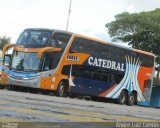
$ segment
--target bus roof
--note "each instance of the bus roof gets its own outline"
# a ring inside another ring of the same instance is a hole
[[[91,37],[86,36],[74,33],[74,36],[77,37],[82,37],[87,39],[96,41],[102,43],[110,45],[124,49],[133,51],[139,53],[144,54],[155,57],[156,56],[152,53],[140,50],[132,48],[130,48],[123,46],[112,43],[98,39]]]
[[[62,33],[71,34],[72,35],[74,33],[62,30],[55,29],[43,28],[28,28],[24,30],[42,30],[47,31],[58,32]]]
[[[145,54],[150,56],[154,56],[154,57],[156,56],[152,53],[151,53],[144,51],[132,48],[130,48],[123,46],[111,43],[108,42],[100,39],[98,39],[91,37],[79,34],[67,31],[63,30],[54,29],[42,28],[28,28],[24,30],[41,30],[48,31],[57,32],[64,33],[68,34],[73,35],[76,37],[80,37],[85,38],[87,39],[96,41],[102,43],[110,45],[124,49],[130,50],[138,53]]]

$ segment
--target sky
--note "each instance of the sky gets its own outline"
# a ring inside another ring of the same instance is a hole
[[[15,43],[20,33],[26,28],[50,28],[64,30],[66,29],[67,19],[69,7],[70,0],[0,0],[0,37],[5,35],[11,37],[11,43]],[[75,32],[80,34],[97,38],[110,42],[111,42],[111,38],[109,36],[107,32],[107,28],[105,28],[105,24],[110,22],[114,20],[114,16],[123,12],[128,12],[132,13],[144,11],[150,11],[160,7],[160,0],[72,0],[70,18],[69,22],[68,31]]]

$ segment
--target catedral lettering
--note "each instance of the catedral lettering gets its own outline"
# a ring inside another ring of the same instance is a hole
[[[93,66],[105,68],[110,69],[121,71],[125,71],[124,66],[124,64],[122,63],[117,62],[109,60],[101,59],[99,58],[89,57],[88,62],[88,64]]]
[[[125,104],[132,105],[137,103],[135,102],[142,102],[147,103],[150,99],[152,87],[154,68],[155,56],[150,53],[133,49],[121,47],[104,41],[84,36],[74,33],[59,30],[51,29],[45,29],[31,28],[29,29],[25,29],[20,35],[15,45],[8,45],[8,47],[13,46],[13,53],[8,57],[11,61],[8,67],[9,67],[6,75],[8,79],[7,85],[8,83],[9,88],[20,87],[22,86],[29,89],[35,88],[41,90],[47,90],[55,92],[57,96],[75,95],[78,94],[78,95],[91,96],[93,99],[98,97],[109,98],[117,99],[120,104]]]

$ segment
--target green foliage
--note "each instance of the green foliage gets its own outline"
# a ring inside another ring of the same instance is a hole
[[[0,37],[0,49],[2,50],[5,45],[9,43],[10,43],[10,37],[4,36],[2,37]]]
[[[125,12],[121,14],[116,15],[115,17],[115,21],[109,22],[111,23],[106,24],[107,29],[108,27],[108,32],[111,37],[112,37],[113,41],[119,41],[126,42],[134,48],[140,49],[146,51],[154,53],[157,57],[157,63],[159,63],[160,65],[160,9],[155,9],[154,11],[135,13],[131,13]]]

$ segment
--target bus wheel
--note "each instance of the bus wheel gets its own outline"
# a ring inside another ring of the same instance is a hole
[[[8,88],[6,89],[10,90],[14,90],[16,88],[12,85],[8,85]]]
[[[72,98],[76,98],[76,95],[74,94],[70,94],[69,97]]]
[[[61,81],[58,86],[58,88],[56,92],[56,95],[60,97],[64,97],[65,95],[65,83],[62,81]]]
[[[119,104],[126,104],[127,99],[127,95],[125,91],[121,91],[120,95],[118,100]]]
[[[136,102],[136,97],[135,93],[132,92],[128,97],[127,101],[127,105],[131,106],[135,104]]]
[[[1,85],[0,84],[0,89],[4,89],[6,87]]]

